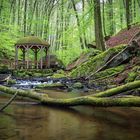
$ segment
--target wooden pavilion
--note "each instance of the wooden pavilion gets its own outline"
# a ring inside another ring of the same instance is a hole
[[[47,58],[49,46],[50,46],[49,43],[44,40],[42,40],[42,39],[35,36],[27,36],[29,37],[24,37],[18,40],[16,44],[15,45],[15,68],[18,69],[22,67],[24,69],[34,68],[37,69],[43,69],[45,65],[46,69],[48,65],[48,60],[43,61],[43,55],[45,51],[46,58]],[[29,50],[32,50],[34,53],[34,61],[31,61],[29,58]],[[19,52],[19,48],[22,52],[22,60],[19,60],[18,56]],[[41,58],[38,61],[38,54],[40,53]]]

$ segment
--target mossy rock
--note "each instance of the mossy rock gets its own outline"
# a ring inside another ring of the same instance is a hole
[[[122,66],[119,66],[107,69],[103,71],[97,73],[91,78],[96,79],[101,78],[108,77],[112,75],[112,76],[121,72],[125,69],[125,65],[120,65]]]
[[[8,81],[8,85],[11,85],[16,84],[16,80],[14,79],[9,79]]]
[[[56,73],[52,75],[51,78],[57,78],[55,79],[61,78],[65,78],[67,76],[63,74]]]
[[[61,70],[57,70],[57,72],[52,75],[51,78],[56,78],[56,79],[60,78],[64,78],[68,77],[68,76],[65,71]]]
[[[53,83],[51,84],[41,84],[36,86],[36,88],[44,88],[51,89],[60,88],[64,88],[66,86],[61,83]]]
[[[77,82],[75,83],[74,83],[72,87],[78,89],[84,88],[83,87],[82,83],[78,82]]]
[[[112,48],[109,49],[104,52],[101,53],[93,57],[92,57],[86,62],[82,64],[72,71],[70,74],[71,77],[84,77],[88,76],[92,73],[93,73],[105,64],[110,58],[111,57],[115,54],[116,54],[123,50],[126,46],[121,46],[123,45]]]

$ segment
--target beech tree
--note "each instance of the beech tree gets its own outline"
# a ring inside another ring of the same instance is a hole
[[[96,47],[99,48],[99,49],[104,51],[105,50],[105,46],[103,37],[102,28],[101,14],[100,7],[100,0],[94,0],[94,13],[95,27],[95,35]]]

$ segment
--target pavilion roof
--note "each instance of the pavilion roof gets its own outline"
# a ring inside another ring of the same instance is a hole
[[[18,40],[16,44],[14,45],[42,45],[48,47],[50,46],[48,42],[36,36],[27,36],[29,37],[24,37]]]

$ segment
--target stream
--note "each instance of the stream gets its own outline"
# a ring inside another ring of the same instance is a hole
[[[23,99],[17,99],[2,113],[0,113],[0,140],[140,140],[140,108],[134,107],[112,107],[104,108],[87,106],[83,106],[67,108],[59,108],[53,107],[43,106],[39,104],[34,101],[30,101],[22,98]],[[47,93],[50,97],[55,98],[69,98],[86,95],[88,93],[69,93],[65,91],[47,90],[40,90],[39,92],[43,93]],[[14,84],[13,88],[34,88],[35,84],[36,85],[43,83],[38,81],[17,81],[16,86]],[[0,96],[0,107],[11,97]]]
[[[83,106],[70,108],[57,108],[45,106],[38,105],[33,102],[21,101],[23,102],[17,100],[8,107],[4,113],[0,113],[0,140],[139,140],[140,136],[140,108],[123,108],[121,107],[99,108],[87,106]],[[1,98],[0,101],[3,102],[7,100],[7,98]]]

